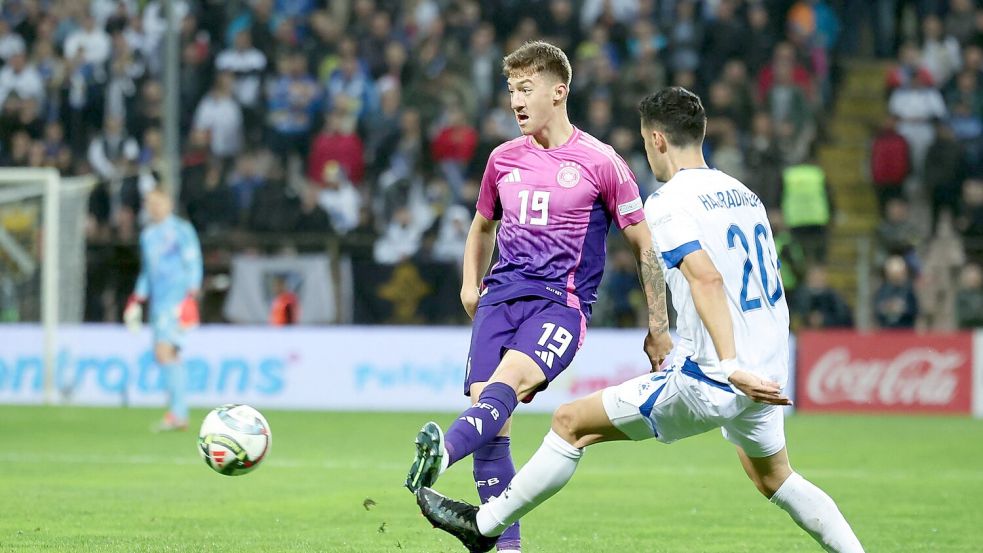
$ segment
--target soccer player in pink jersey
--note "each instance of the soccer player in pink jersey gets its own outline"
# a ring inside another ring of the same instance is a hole
[[[566,107],[571,77],[570,62],[559,47],[540,41],[526,43],[506,57],[503,64],[513,111],[523,135],[498,147],[490,154],[481,184],[476,214],[467,239],[463,266],[462,303],[474,322],[464,392],[474,402],[444,431],[433,421],[423,426],[416,439],[417,452],[405,484],[413,492],[432,485],[448,466],[473,453],[475,481],[482,503],[504,491],[515,473],[510,451],[509,420],[519,401],[527,402],[567,368],[582,344],[604,268],[607,232],[613,221],[622,230],[638,261],[641,282],[648,301],[649,330],[643,346],[655,371],[673,346],[668,331],[665,283],[633,174],[612,148],[570,124]],[[497,543],[500,552],[520,549],[518,524],[505,531]],[[494,248],[497,228],[499,259],[484,279]]]

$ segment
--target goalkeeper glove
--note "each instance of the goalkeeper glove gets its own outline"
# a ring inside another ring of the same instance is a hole
[[[198,326],[200,322],[199,310],[197,301],[193,295],[189,293],[178,307],[178,322],[180,327],[185,330]]]
[[[140,331],[142,325],[143,311],[142,303],[144,299],[134,294],[129,297],[123,313],[123,320],[125,324],[130,331],[135,333]]]

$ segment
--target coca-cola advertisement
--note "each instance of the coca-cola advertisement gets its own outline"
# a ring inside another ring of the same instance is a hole
[[[804,411],[947,413],[970,413],[972,404],[973,370],[972,333],[920,334],[912,332],[892,332],[864,333],[837,331],[833,332],[802,332],[798,339],[798,363],[797,406]]]

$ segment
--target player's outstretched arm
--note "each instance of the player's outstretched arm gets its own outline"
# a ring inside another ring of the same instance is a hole
[[[649,332],[646,338],[644,349],[650,358],[653,372],[658,370],[672,348],[672,342],[670,337],[666,297],[666,285],[663,270],[648,225],[644,221],[624,227],[623,231],[636,257],[639,277],[647,302]]]
[[[473,320],[479,299],[481,281],[488,269],[494,249],[495,233],[498,222],[485,217],[480,213],[476,213],[467,237],[463,261],[461,299],[464,309]]]
[[[707,372],[708,376],[722,381],[727,380],[753,401],[783,405],[791,405],[790,400],[781,394],[781,389],[778,383],[766,381],[749,372],[741,370],[737,367],[733,325],[724,290],[722,277],[705,251],[701,249],[692,252],[683,257],[680,268],[689,284],[696,309],[703,323],[708,330],[721,363],[718,373]]]

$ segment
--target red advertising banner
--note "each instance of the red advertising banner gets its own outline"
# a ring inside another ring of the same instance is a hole
[[[973,377],[973,342],[971,333],[933,334],[917,334],[913,332],[894,332],[860,333],[849,331],[827,331],[823,332],[803,332],[798,335],[798,348],[796,406],[803,411],[906,412],[917,413],[971,413]]]

